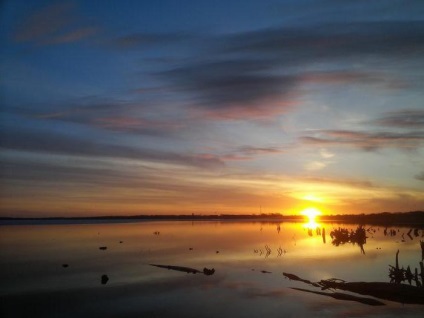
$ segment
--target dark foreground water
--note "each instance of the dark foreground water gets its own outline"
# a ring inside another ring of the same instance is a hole
[[[345,242],[330,237],[331,232],[339,227],[355,231],[358,225],[239,222],[162,222],[151,222],[107,224],[35,225],[9,225],[0,227],[0,313],[2,317],[424,317],[424,305],[409,305],[383,300],[384,306],[371,306],[355,301],[338,300],[331,297],[293,289],[298,288],[311,291],[322,291],[314,286],[285,278],[282,273],[291,273],[313,282],[331,278],[338,278],[348,281],[374,281],[389,282],[389,264],[395,266],[395,251],[399,250],[399,266],[418,268],[422,257],[420,244],[424,230],[404,227],[366,227],[366,242]],[[152,266],[148,264],[180,266],[198,269],[201,273],[193,274]],[[204,267],[216,270],[212,275],[203,275]]]

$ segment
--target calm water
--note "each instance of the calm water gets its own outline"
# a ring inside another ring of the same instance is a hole
[[[314,289],[305,283],[285,279],[281,272],[293,273],[312,282],[335,277],[349,281],[379,281],[388,282],[389,264],[394,265],[396,251],[400,249],[399,262],[401,266],[419,267],[423,229],[408,234],[409,228],[389,227],[396,235],[384,235],[384,227],[366,227],[367,239],[362,252],[360,246],[350,243],[334,246],[329,233],[336,228],[356,229],[357,225],[319,224],[320,234],[299,223],[219,222],[163,222],[151,222],[108,224],[35,225],[0,226],[0,292],[2,317],[238,317],[423,317],[424,306],[406,305],[385,301],[386,306],[374,307],[351,301],[344,301],[291,289],[291,287]],[[215,269],[215,275],[191,274],[150,266],[156,264],[185,266],[201,270],[205,267]],[[109,279],[105,285],[101,284],[101,275],[107,275]],[[322,228],[326,230],[324,243]],[[99,250],[100,246],[106,246],[107,250]]]

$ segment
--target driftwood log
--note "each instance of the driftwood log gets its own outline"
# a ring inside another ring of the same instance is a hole
[[[291,280],[299,281],[322,289],[323,290],[344,290],[362,295],[366,295],[386,300],[407,304],[419,304],[424,305],[424,288],[411,285],[401,284],[397,284],[382,282],[347,282],[337,279],[332,279],[322,280],[318,282],[313,282],[301,278],[296,275],[288,273],[283,273],[283,275]],[[318,292],[310,291],[316,293]]]

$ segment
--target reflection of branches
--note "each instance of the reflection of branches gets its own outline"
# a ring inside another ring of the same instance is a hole
[[[384,236],[390,235],[391,236],[396,236],[396,232],[397,234],[396,230],[392,229],[388,230],[386,227],[384,230]]]
[[[282,247],[281,249],[281,245],[277,250],[278,254],[278,256],[281,256],[283,252]]]
[[[416,267],[414,273],[412,273],[409,264],[406,270],[402,267],[403,268],[399,268],[399,263],[398,261],[399,249],[396,254],[396,264],[395,266],[389,265],[389,278],[392,280],[389,282],[399,284],[407,281],[411,285],[413,280],[415,282],[416,287],[421,287],[424,283],[424,269],[423,262],[420,262],[421,272],[419,276],[418,274],[418,270]]]
[[[424,260],[424,241],[421,241],[420,239],[421,254],[422,260]]]
[[[411,237],[412,227],[408,232],[407,234],[411,241],[412,239],[413,241],[412,235]]]
[[[266,253],[265,258],[266,258],[271,254],[271,250],[268,245],[265,245]]]
[[[411,240],[415,239],[413,238],[415,237],[419,237],[419,229],[417,228],[410,228],[408,232],[404,232],[401,234],[402,242],[405,242],[405,233],[409,238]],[[386,236],[390,235],[391,236],[396,236],[396,233],[400,231],[399,228],[397,231],[393,229],[388,230],[386,227],[384,230],[384,235]],[[424,231],[422,231],[422,235],[420,236],[424,237]]]
[[[366,245],[366,240],[367,236],[366,235],[365,230],[362,226],[358,226],[358,227],[355,231],[346,229],[347,228],[342,228],[334,229],[334,230],[330,232],[330,236],[332,239],[332,244],[336,246],[347,243],[357,244],[361,249],[361,251],[364,255],[365,253],[363,246],[365,243]]]
[[[322,235],[323,243],[326,244],[326,237],[325,228],[323,228],[322,231]]]
[[[264,257],[267,258],[272,254],[272,250],[267,243],[265,246],[265,251],[264,251],[261,249],[253,249],[254,254],[259,254],[257,255],[262,256],[264,253]],[[276,249],[277,251],[277,255],[278,257],[282,256],[282,255],[287,253],[287,251],[280,246]]]
[[[263,253],[262,249],[254,249],[254,253],[257,254],[259,254],[261,256]]]
[[[391,265],[389,265],[389,278],[390,278],[392,283],[401,283],[404,279],[404,271],[403,267],[401,270],[399,267],[398,259],[399,249],[396,254],[396,263],[395,267]]]

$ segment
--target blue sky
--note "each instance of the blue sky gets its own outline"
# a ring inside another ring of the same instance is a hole
[[[1,7],[0,31],[1,155],[1,216],[58,216],[183,213],[257,213],[261,208],[263,212],[297,213],[306,207],[316,207],[327,213],[360,213],[424,209],[424,4],[420,1],[250,1],[5,1]]]

